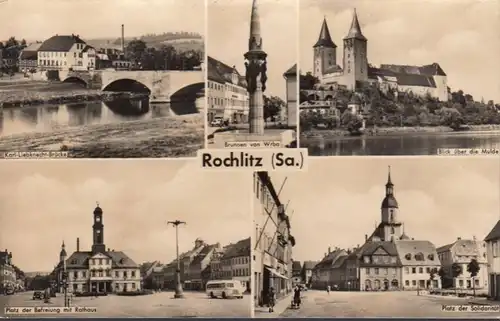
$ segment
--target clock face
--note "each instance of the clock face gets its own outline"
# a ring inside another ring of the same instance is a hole
[[[96,222],[100,222],[101,220],[99,216],[96,217]]]
[[[99,230],[96,231],[98,235],[99,234],[102,232]]]

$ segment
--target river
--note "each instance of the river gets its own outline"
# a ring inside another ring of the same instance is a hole
[[[107,102],[97,101],[55,105],[45,105],[16,108],[5,108],[1,110],[0,119],[0,137],[18,134],[38,132],[49,132],[67,128],[75,128],[87,125],[101,124],[120,123],[137,120],[144,120],[176,115],[194,113],[202,109],[204,98],[200,97],[194,104],[192,102],[180,103],[157,103],[153,104],[149,103],[149,98],[131,100],[129,99],[117,99]]]
[[[305,138],[300,140],[300,147],[307,148],[310,156],[358,156],[373,155],[377,156],[388,155],[436,155],[439,148],[453,148],[500,149],[500,132],[458,132],[456,133],[408,134],[397,136],[370,136],[354,137],[322,138]]]

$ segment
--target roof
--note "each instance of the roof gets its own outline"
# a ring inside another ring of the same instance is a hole
[[[365,36],[362,33],[360,25],[358,19],[357,14],[355,9],[354,8],[353,16],[350,29],[347,36],[343,39],[356,39],[360,40],[365,41],[367,40]]]
[[[487,236],[486,235],[485,241],[491,241],[500,239],[500,220],[499,220]]]
[[[372,234],[369,239],[372,240],[376,237],[379,239],[380,239],[383,241],[389,241],[391,240],[382,240],[383,235],[384,237],[384,230],[387,225],[392,226],[399,226],[403,224],[401,223],[385,223],[381,222],[376,228]]]
[[[381,207],[382,208],[398,208],[398,203],[395,197],[391,194],[387,195],[386,195],[382,202]]]
[[[477,241],[473,240],[463,239],[458,239],[454,242],[443,246],[438,248],[436,252],[441,253],[451,251],[456,255],[463,256],[481,256],[480,249],[480,245]]]
[[[56,35],[44,41],[38,50],[43,51],[66,52],[70,50],[75,43],[86,44],[78,35]]]
[[[413,74],[417,75],[436,76],[446,76],[446,74],[443,70],[438,63],[431,63],[433,64],[420,66],[408,65],[382,64],[379,68],[389,70],[395,73]]]
[[[284,74],[284,76],[296,76],[297,74],[297,64],[295,64],[287,70]]]
[[[268,173],[269,172],[262,171],[258,171],[257,174],[262,184],[267,187],[267,188],[273,199],[274,203],[278,206],[282,205],[279,198],[278,194],[274,186]]]
[[[439,260],[435,246],[431,242],[427,241],[411,240],[400,240],[394,242],[396,246],[399,257],[399,259],[403,265],[424,266],[440,266],[441,264]]]
[[[41,43],[32,43],[21,51],[19,58],[19,59],[24,60],[37,60],[37,52],[40,47],[43,44]]]
[[[358,257],[367,256],[371,256],[375,254],[389,256],[398,258],[398,251],[395,242],[389,241],[369,241],[364,244],[356,254]],[[401,264],[397,259],[396,262],[382,262],[372,263],[374,262],[367,263],[363,260],[361,260],[359,265],[366,266],[370,266],[374,265],[381,266],[379,265],[388,266],[395,266]]]
[[[315,269],[330,268],[335,262],[339,257],[347,255],[346,251],[342,249],[337,249],[327,254],[315,267]]]
[[[407,86],[413,86],[430,87],[435,88],[436,84],[432,76],[413,74],[402,74],[402,73],[396,75],[398,85]]]
[[[207,64],[208,68],[207,69],[207,76],[209,80],[217,82],[224,84],[225,83],[232,83],[232,76],[235,72],[238,77],[238,85],[242,87],[246,88],[246,81],[243,81],[244,79],[234,66],[232,67],[208,55]]]
[[[301,262],[299,261],[293,261],[292,266],[292,270],[297,271],[301,270],[302,269]]]
[[[121,251],[108,251],[101,254],[108,256],[112,261],[112,268],[138,268],[139,266],[129,257],[125,253]],[[88,267],[89,263],[89,259],[95,254],[87,250],[83,252],[73,252],[70,257],[66,260],[66,264],[67,268],[84,268]]]
[[[207,245],[202,249],[198,255],[196,255],[191,264],[197,264],[203,261],[203,259],[213,251],[217,246],[217,244],[213,244],[215,245]]]
[[[246,239],[238,241],[237,243],[231,245],[225,252],[222,259],[228,259],[236,257],[249,256],[250,256],[251,248],[250,250],[251,245],[250,238],[246,238]]]
[[[342,71],[342,69],[339,65],[335,64],[337,65],[332,65],[327,68],[326,67],[325,73],[327,74],[331,73],[340,72]]]
[[[326,20],[326,18],[324,18],[321,28],[319,36],[317,41],[313,47],[315,48],[317,47],[336,48],[338,48],[332,40]]]
[[[304,261],[303,265],[303,269],[307,270],[311,270],[320,262],[316,261]]]

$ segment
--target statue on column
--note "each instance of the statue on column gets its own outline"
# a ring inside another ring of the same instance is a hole
[[[249,93],[254,93],[258,86],[258,81],[260,80],[262,87],[262,91],[265,91],[266,87],[267,76],[266,71],[267,73],[267,64],[265,60],[252,59],[245,62],[246,72],[247,89]]]

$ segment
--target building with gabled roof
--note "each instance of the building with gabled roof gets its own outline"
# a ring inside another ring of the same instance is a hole
[[[454,242],[440,247],[437,250],[438,256],[441,262],[446,278],[447,284],[443,284],[443,286],[466,289],[470,289],[474,287],[476,289],[488,289],[488,265],[486,243],[475,239],[463,239],[459,236]],[[467,270],[467,267],[471,260],[476,260],[480,268],[478,274],[473,278]],[[453,264],[459,264],[462,268],[462,274],[455,278],[452,277],[452,268]]]
[[[368,61],[368,39],[363,35],[356,11],[354,10],[350,28],[343,40],[343,57],[339,57],[343,65],[337,65],[337,45],[333,42],[325,17],[322,23],[318,39],[313,47],[314,54],[313,75],[319,79],[321,86],[329,86],[336,84],[345,86],[350,90],[354,90],[363,86],[363,82],[379,85],[382,90],[394,89],[398,92],[412,93],[418,96],[425,96],[429,95],[442,101],[448,101],[447,75],[438,63],[420,66],[397,65],[391,64],[383,64],[379,67],[371,66]]]
[[[232,244],[230,244],[224,252],[221,259],[221,263],[224,276],[227,279],[239,280],[249,293],[251,286],[251,242],[249,237]]]
[[[221,249],[220,243],[209,245],[205,245],[201,251],[194,257],[190,264],[189,269],[189,289],[194,290],[204,290],[206,284],[209,280],[210,272],[210,263],[212,259],[213,255],[216,251]]]
[[[55,35],[44,41],[38,49],[38,67],[42,70],[92,70],[96,68],[96,61],[97,57],[95,48],[86,44],[87,43],[77,35],[71,34],[73,35]]]
[[[489,282],[489,288],[488,292],[490,298],[500,301],[500,219],[492,229],[485,239],[487,251],[488,268]]]
[[[76,250],[67,257],[66,246],[64,242],[62,243],[59,262],[51,274],[55,277],[57,281],[56,286],[61,293],[64,289],[63,279],[64,281],[63,273],[67,271],[67,278],[66,280],[69,292],[77,293],[92,292],[106,293],[119,292],[132,292],[142,290],[142,279],[139,265],[124,252],[106,248],[104,241],[103,211],[98,205],[93,212],[93,243],[90,251],[81,251],[80,246],[80,238],[76,239]]]

